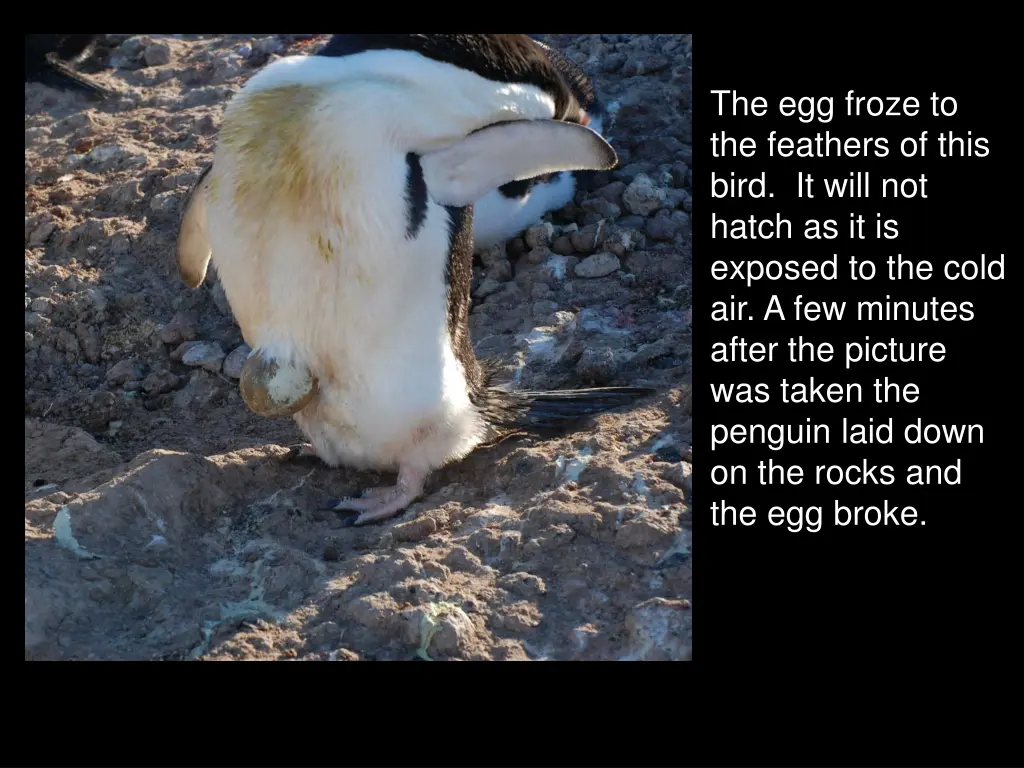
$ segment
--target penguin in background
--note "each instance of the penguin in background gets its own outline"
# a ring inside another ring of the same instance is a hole
[[[38,82],[56,88],[82,92],[97,100],[107,99],[114,92],[75,70],[69,64],[82,60],[88,53],[97,36],[96,34],[25,34],[25,82]]]
[[[539,221],[546,213],[563,207],[575,198],[578,177],[590,172],[559,172],[529,179],[513,181],[487,193],[474,207],[474,244],[477,251],[505,242]],[[586,125],[598,134],[602,134],[606,116],[604,108],[597,99],[589,80],[581,68],[560,52],[534,39],[563,76],[567,85],[586,114]]]
[[[612,146],[586,125],[590,118],[565,75],[543,47],[525,35],[335,35],[318,54],[278,59],[251,78],[226,107],[214,157],[186,202],[178,238],[178,270],[189,287],[201,286],[211,257],[246,342],[253,350],[241,373],[240,391],[249,409],[268,417],[291,416],[310,443],[294,448],[292,456],[316,456],[328,466],[398,472],[396,485],[366,490],[360,497],[331,500],[327,508],[353,513],[348,522],[361,524],[393,518],[421,495],[429,474],[504,432],[566,427],[581,418],[630,403],[655,391],[637,386],[549,392],[516,392],[496,386],[497,365],[476,358],[469,335],[474,203],[503,184],[566,171],[611,169],[618,161]]]

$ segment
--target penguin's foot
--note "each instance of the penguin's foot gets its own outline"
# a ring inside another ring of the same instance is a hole
[[[393,517],[402,511],[422,494],[428,473],[424,470],[402,467],[399,472],[397,483],[393,486],[385,486],[367,489],[357,498],[330,499],[325,510],[358,512],[358,516],[346,521],[346,525],[361,525],[367,523],[381,521]]]
[[[281,457],[281,462],[294,463],[304,465],[318,465],[324,463],[317,455],[313,446],[308,443],[299,443],[288,447],[288,452]]]

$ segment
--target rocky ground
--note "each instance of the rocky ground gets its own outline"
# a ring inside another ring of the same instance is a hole
[[[267,420],[250,413],[238,394],[237,377],[246,352],[212,267],[205,286],[190,292],[178,278],[174,254],[175,228],[183,195],[212,152],[224,103],[253,72],[277,56],[309,53],[327,36],[106,35],[80,68],[124,95],[100,106],[79,95],[26,83],[25,226],[25,651],[27,659],[569,660],[690,659],[691,350],[691,40],[689,35],[541,35],[588,69],[613,118],[604,129],[620,156],[619,168],[590,178],[573,203],[502,247],[481,253],[474,280],[473,336],[479,355],[501,357],[517,382],[534,389],[606,384],[655,386],[660,393],[555,439],[513,438],[434,474],[424,497],[395,519],[378,526],[343,527],[336,513],[318,511],[324,501],[391,478],[280,462],[285,446],[302,439],[291,419]]]

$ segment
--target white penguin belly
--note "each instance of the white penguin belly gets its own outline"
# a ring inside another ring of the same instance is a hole
[[[448,242],[447,211],[431,202],[421,233],[413,240],[407,239],[402,211],[393,212],[392,219],[345,232],[336,222],[293,219],[284,215],[271,215],[256,222],[226,206],[216,211],[210,231],[213,259],[233,311],[249,345],[276,360],[307,366],[320,383],[317,397],[293,417],[321,458],[328,464],[387,470],[402,464],[433,468],[469,453],[483,437],[484,424],[470,401],[466,380],[452,350],[448,332],[444,275]]]

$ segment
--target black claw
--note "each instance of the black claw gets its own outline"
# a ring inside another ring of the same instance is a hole
[[[341,527],[353,527],[360,516],[360,513],[347,510],[343,510],[338,512],[341,517]]]
[[[334,499],[329,499],[321,509],[323,511],[335,511],[341,518],[341,527],[353,527],[362,513],[357,511],[347,510],[336,510],[335,506],[346,499],[336,498]],[[361,523],[360,526],[367,525],[379,525],[389,521],[391,518],[384,518],[367,523]]]
[[[311,466],[315,465],[318,466],[323,463],[320,458],[314,454],[309,453],[302,443],[297,445],[289,446],[288,453],[282,456],[281,461],[284,462]]]
[[[344,498],[330,498],[320,507],[320,511],[328,512],[332,511],[345,518],[350,517],[357,518],[361,512],[351,510],[337,509],[337,505],[344,501]],[[352,525],[351,519],[343,521],[343,525]]]

